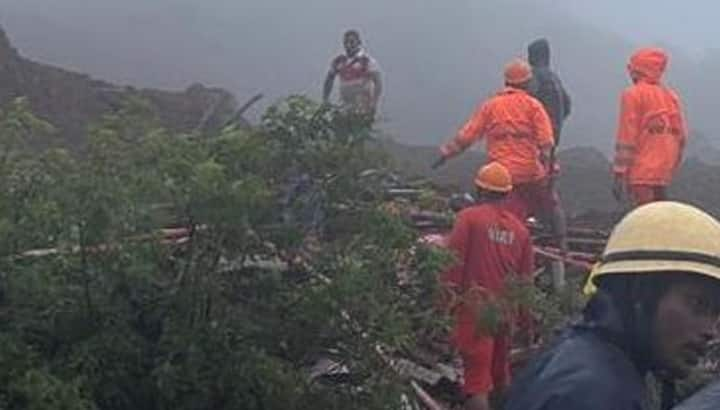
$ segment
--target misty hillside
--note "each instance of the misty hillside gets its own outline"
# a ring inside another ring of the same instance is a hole
[[[565,208],[571,218],[591,212],[622,212],[622,208],[612,196],[611,164],[605,155],[597,149],[586,147],[576,147],[559,151],[557,159],[562,171],[557,184]],[[395,163],[408,177],[427,177],[439,185],[448,187],[456,192],[473,192],[472,178],[477,169],[485,160],[484,156],[477,152],[467,152],[447,163],[437,170],[432,170],[431,165],[437,158],[437,148],[427,146],[407,146],[391,141],[385,141],[384,145],[393,158]],[[669,192],[671,198],[698,205],[707,211],[720,217],[720,191],[716,189],[720,184],[720,162],[711,163],[694,154],[687,156],[682,168],[673,182]],[[708,158],[720,158],[716,149]],[[695,147],[688,151],[698,151]]]
[[[222,89],[207,88],[199,84],[194,84],[183,91],[168,91],[145,88],[122,87],[87,75],[47,64],[38,63],[23,56],[21,51],[15,49],[0,25],[0,107],[5,107],[18,96],[26,98],[33,112],[53,125],[63,145],[76,147],[83,144],[89,125],[98,120],[104,115],[119,110],[130,97],[138,97],[148,102],[161,125],[168,129],[177,131],[210,130],[221,126],[237,107],[233,95]]]
[[[322,78],[332,56],[340,50],[340,35],[347,27],[359,27],[371,52],[377,57],[387,76],[381,126],[403,142],[434,145],[453,132],[478,103],[500,85],[500,68],[511,57],[524,54],[525,44],[539,36],[549,37],[555,49],[555,66],[569,88],[575,103],[573,114],[564,134],[563,146],[590,145],[609,153],[615,128],[618,94],[628,84],[624,69],[627,57],[635,45],[618,35],[576,19],[547,0],[458,0],[451,3],[369,0],[361,3],[333,0],[294,2],[283,0],[208,0],[202,3],[186,0],[133,0],[117,3],[70,0],[4,0],[0,17],[17,45],[31,57],[119,82],[145,86],[183,88],[196,81],[227,88],[237,94],[239,101],[261,90],[271,97],[266,102],[298,91],[319,97]],[[692,127],[703,132],[713,146],[720,133],[720,125],[714,119],[714,99],[718,86],[714,74],[720,70],[720,54],[710,56],[696,64],[680,50],[672,50],[670,83],[678,87],[686,99]]]

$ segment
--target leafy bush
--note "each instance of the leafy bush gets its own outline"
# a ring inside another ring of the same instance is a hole
[[[293,97],[268,110],[259,129],[245,130],[229,127],[216,136],[172,135],[160,128],[142,100],[131,101],[92,127],[89,145],[80,153],[53,148],[38,152],[33,149],[32,136],[51,127],[31,114],[24,100],[18,100],[1,113],[0,195],[0,407],[8,409],[176,409],[397,409],[406,387],[377,355],[376,345],[391,350],[413,347],[418,329],[437,329],[439,319],[431,312],[436,273],[446,260],[437,251],[417,245],[414,233],[396,217],[382,210],[378,186],[358,176],[364,168],[384,166],[384,156],[368,148],[369,133],[335,112],[300,97]],[[314,193],[309,202],[323,219],[321,225],[303,224],[303,218],[282,218],[293,211],[293,204],[283,200],[289,180],[303,175]],[[326,385],[309,380],[307,368],[318,358],[330,354],[351,370],[349,383]],[[187,241],[166,245],[155,228],[171,225],[187,228]],[[400,287],[396,273],[401,270],[416,272]]]

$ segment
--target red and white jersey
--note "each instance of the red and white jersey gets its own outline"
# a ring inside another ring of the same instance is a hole
[[[358,108],[363,107],[369,107],[373,100],[375,91],[373,81],[371,80],[373,75],[380,72],[380,68],[375,59],[370,56],[364,49],[360,49],[352,58],[343,53],[335,58],[331,62],[330,72],[338,76],[340,80],[340,95],[342,103],[350,105]]]

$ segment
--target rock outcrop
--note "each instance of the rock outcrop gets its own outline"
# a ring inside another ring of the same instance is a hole
[[[66,144],[72,146],[82,146],[86,136],[88,124],[117,108],[122,100],[130,96],[141,96],[151,103],[162,125],[170,130],[179,131],[205,130],[219,127],[234,113],[237,104],[233,95],[223,89],[208,88],[196,83],[183,91],[168,91],[152,89],[139,89],[119,86],[81,74],[29,60],[14,48],[4,30],[0,26],[0,107],[13,99],[22,96],[27,98],[35,114],[53,124]]]

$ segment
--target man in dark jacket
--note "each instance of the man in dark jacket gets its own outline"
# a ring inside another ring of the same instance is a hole
[[[709,343],[715,335],[715,324],[720,313],[720,252],[720,223],[697,208],[674,202],[657,202],[636,209],[627,215],[615,228],[592,278],[598,290],[586,307],[584,322],[571,329],[551,348],[537,357],[516,379],[509,392],[505,410],[640,410],[646,401],[645,375],[652,373],[665,382],[663,410],[672,407],[672,382],[687,375],[705,353]]]
[[[545,39],[539,39],[528,45],[528,60],[532,68],[533,76],[528,88],[529,93],[542,103],[552,123],[555,144],[552,148],[550,156],[550,164],[551,182],[557,170],[555,158],[555,152],[558,145],[563,124],[571,111],[571,100],[558,76],[550,69],[550,49],[549,42]],[[543,209],[542,214],[536,216],[550,223],[558,247],[565,253],[567,249],[566,238],[567,234],[566,217],[558,194],[552,182],[547,187],[552,191],[551,195],[556,199],[551,202],[553,209]],[[553,285],[558,290],[564,287],[565,281],[565,271],[563,262],[555,261],[552,265]]]
[[[533,71],[533,76],[529,88],[530,93],[543,104],[552,122],[556,146],[558,145],[563,123],[571,112],[571,100],[558,76],[550,69],[550,48],[548,40],[544,39],[539,39],[528,45],[528,59]]]

